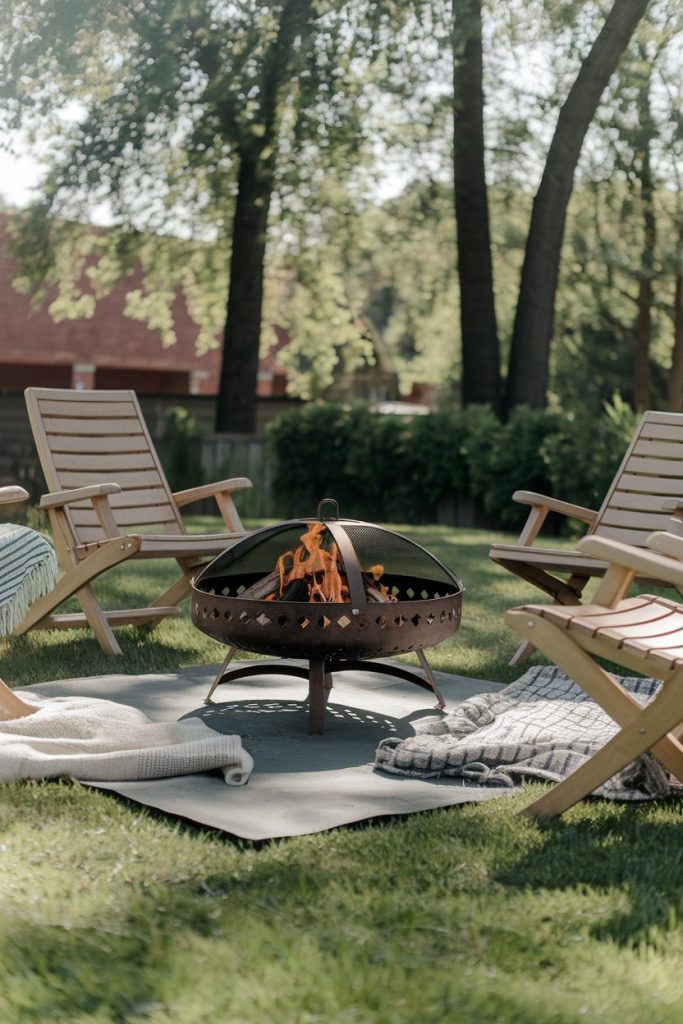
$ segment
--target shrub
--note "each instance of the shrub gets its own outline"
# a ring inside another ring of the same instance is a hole
[[[510,500],[517,488],[553,495],[594,508],[601,499],[618,465],[634,425],[634,416],[624,403],[614,402],[597,423],[593,417],[571,417],[560,412],[516,408],[505,425],[499,422],[489,406],[472,406],[460,411],[408,418],[372,414],[364,405],[348,408],[332,403],[312,404],[285,414],[268,428],[278,506],[291,515],[314,514],[322,497],[337,498],[342,517],[412,523],[435,522],[440,501],[460,496],[473,497],[494,524],[513,528],[522,524],[529,509]]]
[[[172,491],[181,490],[200,485],[203,481],[203,472],[201,467],[199,430],[196,421],[186,409],[176,406],[169,409],[166,415],[166,424],[161,446],[161,459]]]

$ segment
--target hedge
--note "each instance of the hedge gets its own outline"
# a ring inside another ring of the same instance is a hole
[[[335,403],[311,404],[287,413],[269,426],[269,444],[276,501],[287,516],[314,514],[321,497],[337,498],[343,517],[409,523],[437,522],[442,504],[459,497],[473,499],[491,527],[516,528],[525,520],[527,509],[510,501],[513,490],[524,489],[554,495],[590,507],[597,508],[621,460],[636,417],[619,401],[598,420],[563,413],[516,408],[506,423],[499,422],[489,407],[475,406],[451,413],[435,412],[425,416],[401,417],[374,414],[365,406],[346,407]]]

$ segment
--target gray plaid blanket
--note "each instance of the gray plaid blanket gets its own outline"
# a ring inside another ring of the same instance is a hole
[[[618,731],[615,722],[569,678],[553,666],[539,666],[530,669],[519,679],[500,692],[473,696],[443,718],[428,717],[413,724],[417,735],[406,739],[389,738],[382,741],[376,753],[375,768],[391,773],[428,779],[443,776],[459,777],[483,785],[513,786],[528,778],[557,782],[569,775],[601,748]],[[669,794],[671,784],[668,774],[649,753],[638,759],[596,791],[596,795],[619,800],[651,799]],[[660,685],[658,680],[643,678],[620,678],[620,683],[644,705],[652,699]]]

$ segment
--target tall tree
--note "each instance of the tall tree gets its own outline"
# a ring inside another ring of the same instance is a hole
[[[53,146],[52,171],[46,180],[39,215],[76,219],[87,216],[89,204],[103,199],[110,205],[121,242],[109,247],[110,265],[123,254],[118,266],[124,274],[152,231],[181,231],[223,246],[223,272],[230,275],[217,429],[252,432],[255,422],[255,398],[268,219],[274,190],[296,168],[308,187],[314,181],[310,166],[352,166],[362,148],[360,125],[365,103],[362,85],[370,60],[380,51],[379,36],[386,5],[393,17],[393,4],[338,5],[330,0],[149,0],[16,0],[11,17],[0,25],[0,98],[5,100],[3,123],[13,127],[29,125],[56,131],[65,103],[67,115],[59,144]],[[58,256],[46,245],[32,263],[44,277]],[[140,314],[150,307],[145,294],[132,303]],[[45,243],[64,234],[61,229],[42,230]],[[100,287],[116,278],[112,267],[100,276]],[[169,270],[182,280],[186,269],[180,261]]]
[[[463,404],[488,403],[499,413],[501,402],[500,357],[495,308],[487,189],[485,173],[482,13],[481,0],[453,0],[453,140],[454,194],[456,218],[462,357],[462,374],[461,387]]]
[[[535,197],[527,240],[511,346],[506,392],[506,408],[523,403],[539,409],[546,405],[549,353],[553,330],[554,305],[567,209],[573,186],[574,175],[586,133],[595,113],[604,90],[648,5],[649,0],[615,0],[603,26],[584,61],[560,111],[539,187]]]
[[[277,162],[279,120],[282,92],[293,75],[292,61],[296,41],[310,32],[313,10],[310,0],[287,0],[281,6],[273,39],[263,58],[257,97],[257,110],[249,131],[242,133],[236,148],[239,162],[238,181],[233,225],[228,298],[216,418],[216,431],[254,431],[256,424],[256,387],[263,302],[264,267],[269,209],[274,188]]]

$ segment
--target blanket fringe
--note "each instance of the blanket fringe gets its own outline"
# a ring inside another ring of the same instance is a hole
[[[0,607],[0,636],[10,635],[25,617],[32,603],[48,593],[54,586],[57,578],[58,568],[56,555],[53,548],[45,541],[45,556],[29,570],[13,594]]]

